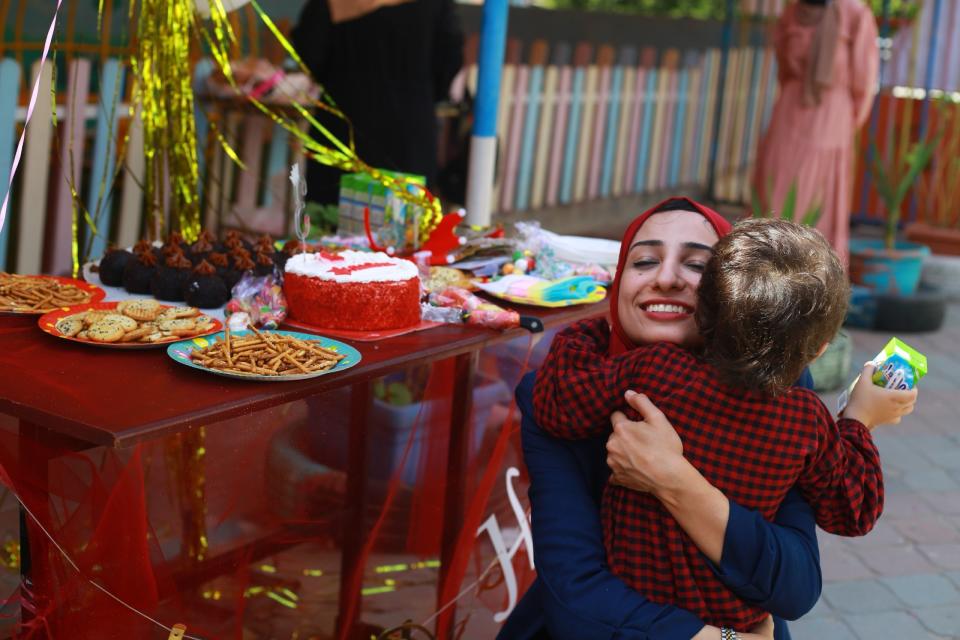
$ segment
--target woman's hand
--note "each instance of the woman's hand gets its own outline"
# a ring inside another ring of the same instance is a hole
[[[683,456],[683,444],[670,422],[664,415],[645,395],[627,390],[625,397],[628,404],[640,413],[641,421],[631,421],[621,412],[615,412],[611,417],[613,431],[607,442],[607,463],[612,472],[610,481],[633,490],[656,493],[677,486],[689,464]]]
[[[911,413],[914,409],[918,394],[917,387],[910,390],[895,390],[885,389],[874,384],[871,379],[875,368],[873,362],[868,362],[864,366],[846,407],[842,415],[848,418],[857,420],[871,430],[880,424],[898,424],[902,417]]]
[[[651,492],[667,509],[702,552],[714,563],[720,563],[730,510],[729,501],[719,490],[712,486],[684,456],[682,441],[664,414],[644,395],[629,391],[625,395],[628,404],[640,413],[641,421],[629,421],[624,414],[617,412],[611,417],[613,432],[607,443],[607,463],[612,472],[611,482],[634,490]]]
[[[774,636],[774,625],[772,616],[768,615],[761,623],[756,626],[748,633],[739,632],[737,635],[741,640],[773,640]],[[708,625],[702,628],[691,640],[719,640],[721,637],[721,632],[719,628]]]

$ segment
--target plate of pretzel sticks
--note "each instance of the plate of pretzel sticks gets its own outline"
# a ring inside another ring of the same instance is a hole
[[[20,275],[0,272],[0,315],[42,315],[61,308],[83,304],[98,302],[104,299],[106,295],[105,291],[99,287],[77,279],[63,277],[39,275]]]
[[[360,351],[344,343],[312,334],[279,330],[260,330],[250,327],[243,331],[226,331],[205,337],[187,340],[170,345],[167,349],[168,355],[177,362],[193,368],[228,377],[264,381],[288,381],[303,380],[341,371],[356,365],[361,359]]]

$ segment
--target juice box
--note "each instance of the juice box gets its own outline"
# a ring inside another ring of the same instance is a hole
[[[884,347],[871,362],[876,366],[871,380],[875,385],[890,389],[907,390],[912,389],[927,372],[927,360],[925,356],[897,338],[893,337]],[[840,396],[838,400],[838,412],[843,411],[855,386],[859,380],[859,375]]]

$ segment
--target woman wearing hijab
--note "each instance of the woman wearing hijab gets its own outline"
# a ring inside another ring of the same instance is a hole
[[[612,481],[632,489],[651,492],[661,501],[713,565],[718,576],[734,593],[778,617],[775,632],[767,628],[754,630],[765,637],[790,638],[781,618],[795,619],[810,610],[820,596],[821,576],[812,509],[794,489],[771,523],[731,501],[709,484],[683,457],[676,433],[665,419],[649,419],[610,437],[565,442],[547,435],[534,423],[532,397],[536,373],[524,377],[515,394],[522,413],[522,443],[530,480],[534,551],[538,577],[497,636],[503,640],[616,638],[720,640],[721,630],[674,606],[654,603],[627,587],[606,565],[599,509],[600,494],[612,470]],[[729,223],[712,210],[686,198],[673,198],[647,211],[634,220],[624,233],[616,275],[610,291],[611,353],[621,353],[640,345],[663,340],[690,347],[697,343],[698,331],[693,319],[700,269],[711,253],[710,247],[731,229]],[[629,248],[639,241],[651,249],[640,269],[626,269]],[[690,313],[663,313],[661,305],[685,309]],[[698,216],[656,215],[690,211]]]
[[[777,23],[774,39],[780,91],[769,126],[759,145],[755,186],[765,208],[776,213],[783,204],[791,188],[796,187],[798,211],[805,212],[818,205],[822,211],[817,227],[846,264],[848,260],[849,221],[851,204],[854,136],[869,117],[876,88],[879,60],[876,21],[869,7],[860,0],[798,0],[787,5]]]

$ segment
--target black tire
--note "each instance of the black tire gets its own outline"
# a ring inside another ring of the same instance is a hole
[[[928,332],[938,330],[943,324],[946,312],[946,297],[943,293],[936,291],[921,291],[909,296],[901,296],[893,294],[886,294],[877,296],[877,307],[875,329],[878,330],[907,333],[912,332]]]

